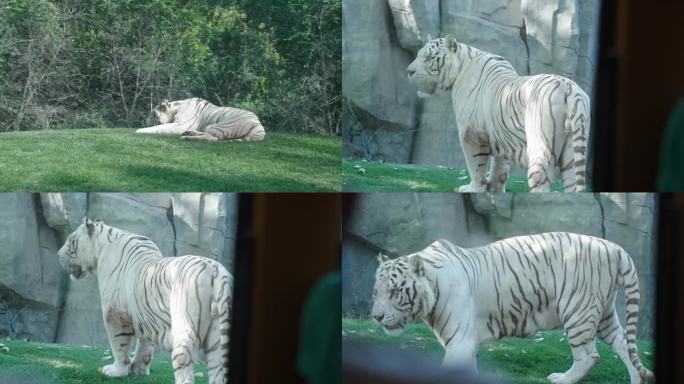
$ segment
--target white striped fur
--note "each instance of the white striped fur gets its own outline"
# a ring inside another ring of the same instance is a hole
[[[228,349],[233,278],[221,264],[208,258],[197,256],[163,257],[157,246],[148,238],[106,225],[102,222],[84,218],[84,222],[70,235],[58,253],[61,265],[71,274],[72,280],[94,272],[98,281],[105,327],[109,337],[114,363],[103,367],[102,372],[109,377],[123,377],[131,373],[147,375],[156,345],[171,352],[176,384],[194,384],[194,363],[203,357],[207,362],[209,384],[228,383]],[[134,360],[129,360],[129,350],[134,336],[138,340]]]
[[[252,112],[236,108],[216,106],[206,100],[199,98],[193,98],[185,100],[173,101],[163,100],[153,111],[153,118],[159,124],[152,127],[138,129],[135,133],[172,134],[178,134],[184,140],[222,141],[232,141],[236,142],[249,141],[259,141],[265,138],[265,130],[257,116]]]
[[[564,77],[553,75],[519,76],[509,62],[500,57],[458,42],[449,37],[430,40],[418,53],[417,57],[407,68],[410,78],[416,85],[420,96],[426,97],[440,91],[450,91],[461,143],[471,180],[470,184],[460,188],[460,192],[504,191],[511,164],[516,164],[527,168],[528,183],[531,190],[537,192],[550,191],[555,169],[560,168],[565,191],[584,191],[586,187],[586,156],[590,125],[590,107],[588,95],[574,82]]]
[[[549,374],[548,379],[555,383],[574,383],[582,379],[599,358],[595,345],[596,336],[604,340],[623,361],[628,370],[632,384],[654,382],[654,375],[642,365],[638,355],[636,341],[639,306],[639,284],[634,264],[626,252],[616,244],[602,239],[578,234],[556,232],[537,235],[514,237],[476,248],[460,248],[444,240],[436,241],[422,251],[390,260],[381,256],[374,287],[372,315],[389,334],[401,332],[408,321],[424,321],[434,332],[446,351],[444,364],[463,364],[474,367],[479,343],[506,337],[530,337],[540,330],[564,329],[571,348],[574,362],[568,372]],[[617,287],[624,287],[626,298],[626,329],[619,324],[614,305]]]

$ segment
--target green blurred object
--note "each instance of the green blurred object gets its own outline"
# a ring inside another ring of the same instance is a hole
[[[684,192],[684,99],[681,99],[676,106],[671,116],[666,130],[662,147],[660,170],[657,183],[659,192]]]
[[[337,384],[341,383],[341,280],[340,273],[336,272],[326,276],[317,283],[308,298],[303,311],[300,345],[298,359],[298,372],[311,383],[316,384],[322,383]]]

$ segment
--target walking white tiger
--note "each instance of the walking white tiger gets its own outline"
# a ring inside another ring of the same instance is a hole
[[[571,348],[574,362],[566,373],[553,373],[547,377],[553,383],[575,383],[584,377],[599,358],[595,345],[596,336],[604,340],[623,361],[628,370],[632,384],[654,382],[654,375],[642,365],[637,349],[636,341],[640,294],[637,274],[632,260],[620,246],[602,239],[578,234],[556,232],[537,235],[514,237],[476,248],[460,248],[444,240],[436,241],[422,251],[390,260],[380,254],[373,295],[372,315],[389,335],[401,332],[408,321],[423,320],[434,332],[446,351],[443,363],[475,365],[478,344],[510,336],[529,337],[539,331],[563,327]],[[626,332],[619,323],[614,305],[617,287],[624,287],[626,299]]]
[[[135,133],[178,134],[185,140],[221,141],[259,141],[265,138],[265,130],[257,116],[252,112],[240,109],[228,107],[218,107],[206,100],[199,98],[193,98],[185,100],[173,101],[163,100],[153,111],[153,118],[158,125],[152,127],[138,129]]]
[[[519,76],[509,62],[500,57],[458,42],[451,37],[430,39],[407,69],[410,79],[416,84],[419,96],[426,97],[435,94],[437,90],[450,91],[460,139],[471,181],[469,185],[460,188],[459,192],[504,191],[512,162],[526,168],[530,190],[539,192],[550,191],[555,168],[560,167],[565,191],[584,191],[586,187],[586,156],[590,125],[590,109],[588,96],[576,83],[564,77],[553,75]],[[490,157],[492,162],[488,179],[487,174]]]
[[[79,279],[87,273],[95,273],[98,283],[105,325],[115,362],[102,368],[102,372],[109,377],[123,377],[131,373],[148,375],[155,345],[171,352],[176,384],[194,383],[194,364],[202,355],[206,356],[209,384],[228,383],[228,349],[233,278],[221,264],[208,258],[197,256],[163,257],[156,244],[148,238],[106,225],[102,222],[84,218],[84,222],[70,235],[58,253],[60,263],[70,274],[73,279]],[[132,336],[138,339],[134,360],[128,359]]]

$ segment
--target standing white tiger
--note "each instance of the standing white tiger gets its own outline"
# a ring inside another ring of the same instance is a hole
[[[381,255],[374,288],[372,315],[389,335],[399,333],[409,321],[424,320],[445,348],[444,364],[464,364],[474,366],[479,343],[506,337],[530,337],[540,330],[548,330],[563,327],[573,354],[573,365],[564,373],[553,373],[547,377],[553,383],[575,383],[584,377],[599,358],[595,345],[596,336],[604,340],[623,361],[628,370],[632,384],[654,382],[654,375],[640,363],[636,342],[640,294],[637,274],[632,260],[622,248],[612,242],[589,236],[558,232],[510,238],[477,248],[460,248],[444,240],[436,241],[420,252],[390,260]],[[626,299],[626,325],[624,330],[620,324],[614,307],[617,287],[624,287]]]
[[[163,257],[156,244],[148,238],[106,225],[102,222],[84,218],[84,222],[70,235],[58,253],[60,263],[75,280],[92,271],[97,277],[105,325],[115,362],[102,368],[107,377],[123,377],[131,373],[148,375],[155,345],[171,352],[176,384],[194,383],[194,363],[204,355],[207,361],[209,384],[228,383],[228,349],[233,278],[221,264],[208,258],[197,256]],[[138,341],[133,362],[128,358],[132,337],[136,337]]]
[[[588,95],[575,83],[564,77],[553,75],[519,76],[509,62],[500,57],[458,42],[451,37],[430,39],[407,69],[410,78],[416,85],[421,97],[432,95],[438,90],[451,91],[455,115],[461,143],[471,180],[470,184],[460,188],[460,192],[504,191],[512,162],[526,168],[530,191],[540,192],[549,191],[556,167],[560,167],[565,191],[584,191],[586,187],[586,156],[590,125],[590,108]],[[486,178],[490,157],[492,161],[489,178]]]
[[[135,133],[174,134],[179,134],[184,140],[225,141],[259,141],[265,138],[265,130],[257,116],[252,112],[240,109],[228,107],[218,107],[206,100],[199,98],[192,98],[187,100],[173,101],[163,100],[153,111],[153,117],[159,125],[147,128],[138,129]]]

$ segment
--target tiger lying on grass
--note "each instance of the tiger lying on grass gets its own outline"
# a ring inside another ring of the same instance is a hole
[[[436,241],[420,252],[390,260],[381,254],[374,287],[372,315],[388,334],[399,334],[409,321],[424,320],[446,350],[444,364],[463,364],[475,367],[477,350],[480,343],[505,337],[530,337],[540,330],[564,328],[572,351],[573,365],[564,373],[553,373],[547,377],[553,383],[575,383],[583,378],[599,358],[595,344],[597,335],[609,345],[627,367],[632,384],[654,382],[654,375],[642,365],[637,349],[636,341],[640,294],[637,274],[632,260],[620,246],[602,239],[583,235],[559,232],[509,238],[477,248],[460,248],[444,240]],[[626,299],[626,329],[620,325],[615,308],[615,296],[617,287],[624,287]]]
[[[233,277],[221,264],[208,258],[197,256],[163,257],[157,246],[148,238],[106,225],[102,222],[84,218],[84,222],[70,235],[58,253],[60,262],[74,280],[92,272],[97,276],[105,326],[110,342],[114,363],[103,367],[102,372],[109,377],[123,377],[131,373],[148,375],[155,346],[171,352],[176,384],[194,383],[194,361],[206,357],[209,383],[219,384],[228,382],[228,350]],[[128,357],[133,336],[138,339],[133,362]]]
[[[244,110],[228,107],[218,107],[203,99],[196,98],[177,101],[164,100],[153,110],[153,117],[159,125],[147,128],[138,129],[135,133],[176,134],[181,135],[181,139],[190,140],[219,141],[259,141],[265,138],[265,130],[258,118],[254,113]]]

